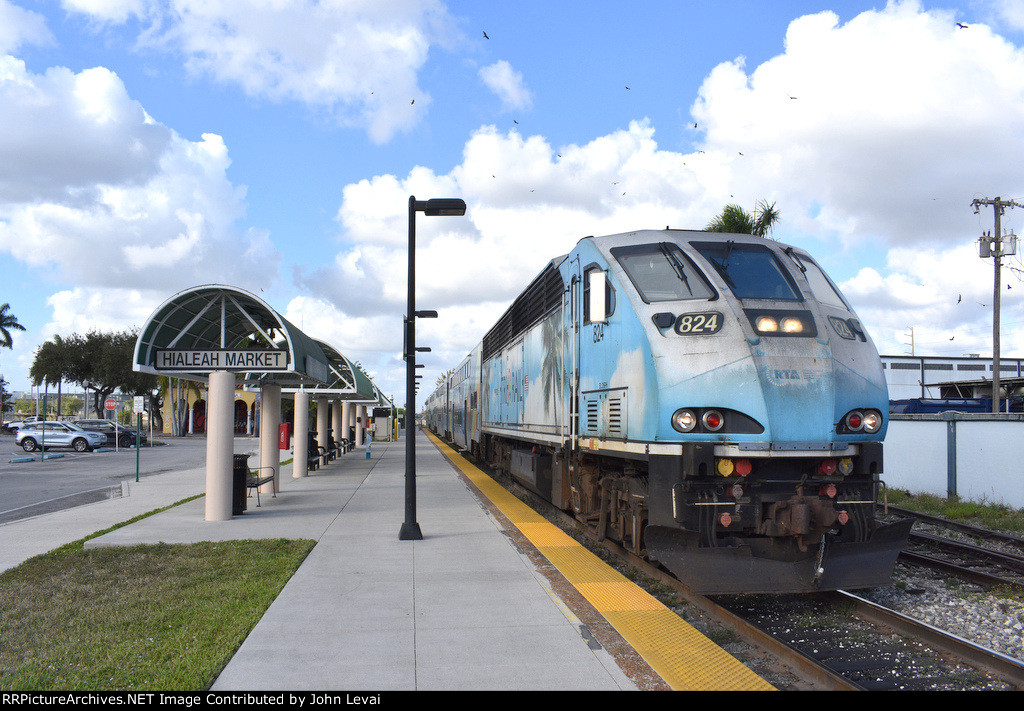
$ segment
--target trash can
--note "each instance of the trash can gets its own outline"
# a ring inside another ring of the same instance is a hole
[[[247,507],[246,496],[247,493],[246,482],[248,475],[248,454],[233,454],[233,470],[232,515],[240,515],[244,513]]]

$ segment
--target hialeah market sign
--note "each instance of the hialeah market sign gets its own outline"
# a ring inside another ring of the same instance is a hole
[[[284,350],[224,349],[199,350],[195,349],[158,349],[155,353],[154,370],[165,371],[210,372],[219,370],[260,372],[288,370],[288,352]]]

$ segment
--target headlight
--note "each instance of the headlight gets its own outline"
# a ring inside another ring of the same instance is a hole
[[[781,327],[782,332],[787,333],[799,333],[803,332],[804,328],[802,321],[797,318],[787,317],[782,320]]]
[[[814,317],[810,311],[805,310],[771,309],[743,309],[755,332],[762,335],[775,336],[811,337],[817,336]]]
[[[675,412],[672,417],[672,424],[674,428],[681,432],[689,432],[693,430],[697,423],[697,417],[693,411],[686,409],[680,409]]]
[[[882,416],[878,412],[869,410],[865,412],[863,419],[863,427],[864,431],[870,434],[878,432],[882,424]]]
[[[854,410],[847,413],[837,427],[838,434],[850,434],[859,433],[874,434],[880,431],[883,424],[883,418],[882,413],[874,409],[866,409],[862,410]]]

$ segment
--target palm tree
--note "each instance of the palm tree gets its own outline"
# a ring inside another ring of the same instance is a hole
[[[753,216],[738,205],[730,204],[725,206],[721,214],[707,224],[706,230],[712,232],[748,234],[766,238],[780,218],[780,213],[777,209],[774,202],[770,204],[763,200],[757,203]]]
[[[542,338],[545,353],[542,363],[542,377],[544,393],[544,403],[545,415],[549,410],[549,403],[554,403],[554,423],[558,425],[558,403],[562,393],[563,364],[562,359],[562,347],[563,341],[561,327],[562,311],[558,310],[544,320],[542,328]]]
[[[25,327],[18,323],[17,318],[12,314],[8,314],[9,304],[5,302],[0,308],[0,346],[5,347],[9,349],[13,349],[13,339],[10,330],[15,330],[26,331]]]

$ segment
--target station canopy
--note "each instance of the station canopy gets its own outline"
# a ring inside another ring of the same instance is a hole
[[[324,354],[327,364],[328,376],[325,381],[316,384],[312,387],[304,384],[300,386],[310,391],[310,396],[329,395],[332,399],[364,404],[377,405],[390,404],[390,400],[386,397],[357,364],[351,361],[332,346],[324,341],[316,340],[316,344]],[[246,378],[246,384],[253,383],[259,379],[259,373],[250,373]],[[282,392],[293,392],[300,389],[296,386],[282,387]]]
[[[332,347],[307,335],[257,296],[236,287],[214,284],[194,287],[175,294],[155,310],[142,329],[135,348],[134,369],[138,371],[205,382],[209,373],[219,369],[244,373],[245,385],[278,384],[286,391],[301,387],[364,402],[382,402],[380,391],[361,370]]]

